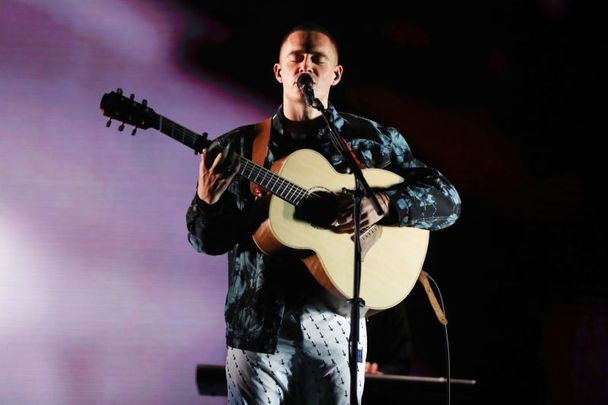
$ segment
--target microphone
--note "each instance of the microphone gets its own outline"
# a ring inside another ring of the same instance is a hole
[[[315,97],[313,87],[313,80],[309,73],[302,73],[297,80],[297,85],[300,90],[304,96],[307,104],[311,107],[317,108],[317,102],[315,102]]]

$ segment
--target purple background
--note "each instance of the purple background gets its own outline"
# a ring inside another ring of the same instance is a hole
[[[194,192],[199,159],[187,148],[151,129],[131,138],[129,128],[122,132],[107,128],[98,106],[102,94],[118,87],[148,99],[152,108],[194,130],[207,131],[213,136],[229,129],[261,118],[274,110],[233,83],[191,76],[177,67],[174,39],[186,15],[142,1],[57,1],[49,2],[2,0],[0,12],[0,348],[0,404],[200,403],[193,377],[197,363],[222,364],[224,356],[223,304],[226,288],[226,257],[210,257],[196,253],[186,241],[185,212]]]

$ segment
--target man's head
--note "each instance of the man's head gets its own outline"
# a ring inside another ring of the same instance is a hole
[[[274,72],[276,80],[283,85],[284,103],[303,103],[303,97],[297,86],[297,78],[303,73],[307,73],[312,77],[315,96],[327,106],[330,88],[340,81],[344,68],[338,64],[338,50],[336,42],[330,33],[320,26],[313,24],[302,24],[291,29],[284,37],[280,47],[279,60],[274,66]]]
[[[338,47],[337,42],[331,33],[326,29],[320,25],[313,23],[303,23],[293,27],[286,33],[281,42],[281,48],[285,43],[290,35],[297,31],[311,32],[315,32],[323,34],[329,39],[334,48],[336,55],[337,60],[338,58]]]

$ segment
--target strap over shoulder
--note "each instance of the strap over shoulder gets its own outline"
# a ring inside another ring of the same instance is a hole
[[[262,166],[264,165],[265,159],[267,154],[270,134],[272,123],[272,118],[268,117],[255,125],[255,133],[252,148],[252,161],[256,164]],[[261,187],[250,181],[250,189],[253,195],[257,198],[262,197],[264,193]]]

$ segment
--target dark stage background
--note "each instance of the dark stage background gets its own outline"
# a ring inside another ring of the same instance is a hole
[[[0,7],[0,79],[3,86],[0,132],[2,235],[0,270],[5,303],[0,338],[6,351],[0,357],[0,403],[77,403],[223,403],[221,399],[199,398],[193,381],[196,363],[221,364],[224,353],[222,310],[225,288],[224,259],[193,254],[185,239],[184,214],[194,190],[197,163],[182,146],[153,133],[132,138],[106,129],[97,108],[100,95],[118,86],[148,100],[157,111],[191,128],[215,135],[274,113],[282,93],[271,72],[283,33],[297,22],[314,21],[326,26],[336,36],[345,72],[331,99],[339,110],[357,113],[402,130],[417,157],[440,170],[458,186],[464,204],[461,217],[454,227],[433,233],[424,269],[438,281],[448,310],[453,378],[477,379],[479,404],[599,404],[608,402],[608,305],[604,219],[598,130],[590,127],[593,27],[575,2],[566,0],[441,2],[304,3],[292,6],[283,3],[211,5],[201,1],[54,2],[45,6],[33,1],[6,0]],[[419,284],[405,301],[412,329],[412,375],[445,376],[443,333]]]

